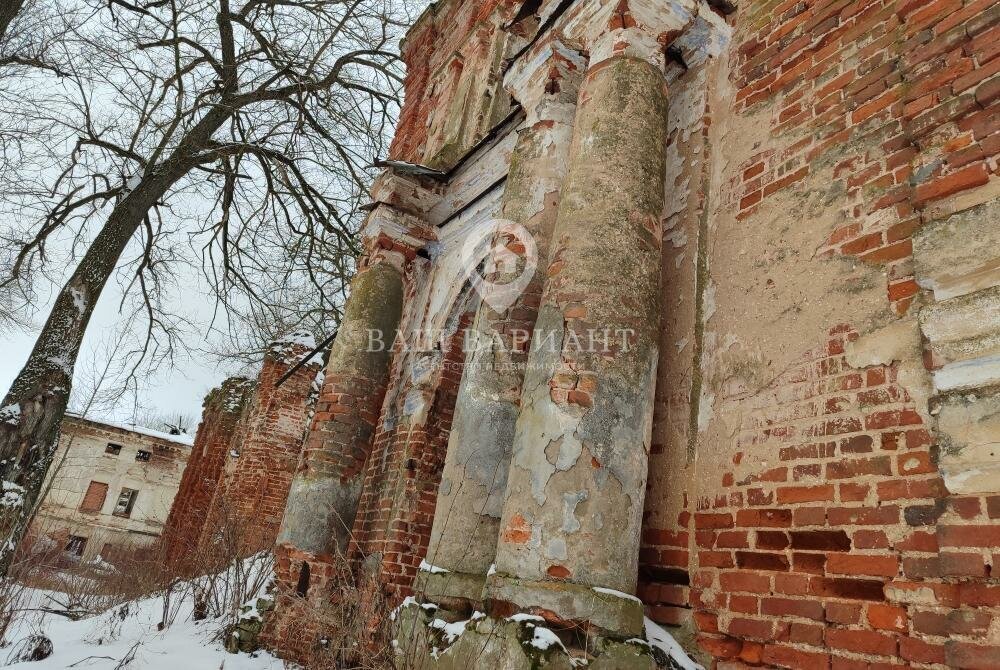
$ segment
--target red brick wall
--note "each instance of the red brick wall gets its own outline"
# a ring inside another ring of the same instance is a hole
[[[814,162],[838,151],[845,154],[834,169],[834,178],[843,185],[842,224],[831,234],[824,252],[854,256],[887,267],[888,297],[898,314],[905,313],[918,289],[913,277],[911,236],[921,223],[921,211],[937,199],[987,183],[1000,149],[1000,131],[997,34],[998,8],[995,2],[948,0],[788,2],[748,7],[746,37],[738,46],[736,113],[767,103],[774,107],[771,131],[775,136],[808,129],[809,135],[781,152],[765,149],[735,177],[743,182],[739,204],[742,219],[751,215],[765,198],[806,178]],[[859,146],[857,151],[841,151],[848,142]]]
[[[644,531],[641,593],[653,618],[667,624],[692,624],[700,646],[722,669],[752,666],[801,668],[1000,667],[1000,640],[988,631],[1000,621],[1000,584],[990,576],[994,557],[1000,550],[1000,497],[949,495],[937,467],[938,439],[934,424],[927,422],[927,401],[901,380],[899,363],[853,369],[844,358],[844,346],[862,326],[831,306],[826,340],[805,342],[779,330],[767,336],[796,351],[814,347],[756,393],[721,397],[742,417],[723,444],[701,437],[687,475],[667,475],[649,494],[664,497],[686,489],[682,507],[670,517],[656,517]],[[730,63],[735,96],[715,115],[769,119],[750,159],[726,167],[724,192],[716,193],[747,227],[767,225],[768,206],[820,176],[834,196],[826,204],[838,223],[819,249],[803,249],[803,265],[837,257],[853,258],[884,273],[885,308],[902,317],[928,300],[914,279],[911,237],[923,224],[963,206],[955,197],[984,201],[996,196],[1000,139],[1000,6],[994,1],[792,1],[743,4],[735,18],[736,41]],[[697,465],[720,448],[730,460],[725,470]],[[797,211],[788,226],[811,224]]]
[[[425,19],[414,28],[406,38],[402,54],[407,67],[407,72],[404,84],[405,90],[405,99],[397,126],[397,130],[390,148],[391,159],[420,163],[423,159],[423,150],[427,140],[427,118],[432,106],[432,99],[427,90],[431,74],[430,57],[434,50],[436,42],[440,39],[433,20]]]
[[[475,2],[456,1],[439,3],[428,9],[407,36],[403,46],[402,56],[407,68],[405,83],[405,99],[390,152],[391,159],[425,164],[441,146],[428,146],[428,131],[431,118],[446,111],[455,88],[430,86],[433,77],[452,59],[480,22],[486,21],[499,6],[508,11],[520,3],[510,0],[484,0]],[[492,76],[480,71],[475,76]]]
[[[176,497],[170,511],[163,535],[163,543],[167,561],[172,565],[179,565],[184,559],[194,556],[208,520],[208,511],[219,485],[228,453],[255,387],[254,382],[238,377],[227,380],[221,387],[210,392],[204,401],[202,417]]]
[[[651,473],[650,512],[643,536],[641,594],[651,617],[665,624],[688,624],[716,668],[767,667],[812,668],[999,667],[1000,585],[992,576],[993,556],[1000,551],[1000,495],[954,496],[947,491],[937,465],[938,437],[924,397],[902,374],[904,361],[852,367],[845,358],[846,345],[876,327],[856,314],[870,290],[860,286],[857,298],[820,299],[821,324],[793,332],[748,329],[752,346],[766,340],[791,361],[755,389],[718,390],[718,398],[697,397],[695,378],[714,372],[710,358],[683,363],[683,381],[661,373],[657,399],[657,425],[688,425],[687,402],[695,403],[689,459],[675,470]],[[732,18],[736,41],[721,70],[727,81],[706,80],[711,92],[704,104],[705,153],[724,156],[705,169],[696,213],[706,221],[707,254],[728,242],[718,220],[728,215],[748,229],[808,227],[823,232],[819,246],[794,248],[801,283],[832,281],[823,263],[863,266],[876,278],[880,325],[914,314],[928,300],[914,278],[912,235],[925,223],[960,205],[953,198],[996,191],[1000,134],[999,7],[994,0],[772,0],[744,4]],[[397,360],[365,473],[365,487],[350,549],[356,562],[377,555],[379,574],[393,598],[406,596],[428,540],[436,490],[460,372],[455,341],[444,352],[455,364],[445,371],[426,425],[411,426],[399,416],[408,381]],[[457,15],[418,26],[407,45],[408,93],[392,157],[419,162],[425,157],[429,116],[444,106],[427,85],[467,33]],[[718,300],[745,301],[747,314],[766,299],[750,292],[775,265],[765,248],[757,258],[738,257],[744,284],[723,286]],[[718,128],[746,118],[756,124],[749,156],[734,150],[745,138],[708,147]],[[706,338],[691,325],[664,342],[661,359],[668,362]],[[698,402],[739,419],[701,435]],[[654,468],[663,468],[686,444],[667,439],[653,444]],[[285,583],[295,583],[302,557],[281,554],[277,568]],[[789,194],[817,195],[825,199],[818,207],[789,210]],[[707,275],[680,287],[685,306],[714,278]],[[689,255],[665,265],[668,281],[693,264]],[[779,299],[791,311],[809,308],[788,291]],[[300,650],[311,645],[308,631],[288,629]],[[446,3],[448,9],[472,17],[471,3]],[[667,496],[677,499],[667,515],[655,507]],[[693,75],[671,85],[680,92]]]
[[[309,553],[299,551],[286,544],[281,544],[275,548],[275,607],[266,620],[266,624],[261,634],[261,642],[268,648],[277,651],[282,659],[307,667],[318,649],[326,623],[323,616],[325,606],[337,596],[333,587],[338,568],[332,562],[318,559]],[[304,598],[297,590],[303,567],[307,562],[309,567],[308,587]]]
[[[397,601],[412,594],[411,586],[428,546],[439,484],[465,358],[463,340],[474,315],[469,313],[462,316],[457,330],[444,345],[433,401],[425,425],[403,422],[393,425],[379,424],[374,446],[366,467],[364,487],[348,553],[359,564],[368,556],[380,556],[378,575],[388,597]],[[383,416],[392,413],[388,408],[395,398],[389,398]],[[402,383],[396,375],[396,384]]]
[[[222,527],[238,534],[242,554],[273,547],[278,531],[307,428],[311,419],[317,390],[314,386],[321,364],[318,359],[302,367],[278,388],[275,383],[297,362],[310,351],[310,347],[300,344],[274,344],[266,354],[250,406],[244,417],[239,437],[232,442],[223,474],[207,516],[211,520],[201,541],[206,546]]]

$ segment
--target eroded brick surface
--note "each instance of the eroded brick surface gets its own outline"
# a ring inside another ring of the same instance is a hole
[[[184,573],[190,566],[184,563],[196,554],[208,519],[208,513],[239,426],[255,387],[254,383],[248,379],[237,377],[228,380],[208,394],[204,402],[201,422],[180,485],[165,526],[163,537],[165,557],[169,564],[177,567]]]
[[[671,628],[689,649],[715,668],[993,667],[1000,644],[1000,588],[993,578],[994,553],[1000,552],[1000,482],[990,449],[1000,432],[995,318],[1000,263],[990,227],[999,193],[998,6],[986,0],[794,0],[745,3],[722,18],[722,4],[625,0],[612,11],[599,3],[577,2],[546,24],[550,4],[440,2],[416,24],[406,44],[407,98],[392,156],[456,171],[441,186],[442,204],[429,209],[441,246],[404,273],[403,329],[446,324],[447,339],[437,347],[396,348],[363,475],[362,493],[348,554],[357,571],[375,572],[391,600],[410,595],[428,540],[463,359],[458,341],[476,308],[474,296],[450,253],[482,218],[500,211],[517,122],[498,126],[508,107],[498,77],[519,67],[493,59],[504,42],[507,58],[539,58],[548,38],[557,36],[589,63],[669,53],[661,67],[667,87],[664,216],[644,224],[660,241],[662,300],[655,389],[642,387],[654,403],[637,589],[649,617]],[[562,321],[610,319],[587,311],[588,299],[606,296],[635,278],[634,258],[619,253],[567,300]],[[571,367],[550,384],[555,404],[579,412],[607,391]],[[292,614],[307,603],[293,589],[310,557],[285,546],[278,551],[282,606]],[[554,559],[539,575],[508,562],[509,577],[572,585],[577,576],[607,569],[576,552],[582,571]],[[500,543],[528,546],[542,528],[523,509],[510,509],[500,533]],[[275,627],[271,644],[300,660],[320,633]],[[684,26],[645,34],[668,5]],[[578,195],[599,204],[614,201],[615,185]],[[623,542],[613,527],[587,535],[594,544]],[[504,137],[475,155],[466,153],[493,128]],[[555,257],[544,282],[557,290],[560,272],[568,272]],[[521,95],[530,77],[510,78],[508,89]],[[555,471],[556,462],[544,452],[538,463]],[[588,255],[590,261],[616,247],[609,243]],[[539,515],[558,516],[546,500]],[[336,403],[332,385],[320,403]],[[517,14],[506,36],[500,26]]]
[[[717,235],[748,225],[767,238],[774,229],[785,230],[761,256],[707,252],[708,279],[719,314],[700,321],[709,337],[695,362],[671,356],[660,366],[685,382],[661,388],[642,558],[643,596],[653,619],[697,631],[699,647],[718,663],[793,667],[981,667],[1000,640],[979,637],[997,613],[991,576],[997,529],[988,511],[990,495],[950,492],[939,468],[941,453],[953,443],[930,412],[936,401],[921,360],[920,337],[905,318],[933,303],[914,269],[911,237],[924,226],[997,197],[996,49],[982,47],[1000,17],[993,2],[785,2],[740,7],[728,78],[737,89],[721,110],[709,94],[702,126],[710,143],[718,124],[755,123],[746,158],[723,167],[722,205],[707,204]],[[879,331],[897,350],[888,356],[852,357],[852,341]],[[686,322],[683,312],[666,329],[662,353],[686,337],[695,343],[697,316]],[[876,270],[844,271],[839,288],[815,290],[832,279],[826,268],[844,255]],[[771,328],[737,328],[737,320],[771,314]],[[733,261],[747,275],[738,283],[716,264]],[[707,196],[701,192],[691,210],[678,216],[678,228],[699,212]],[[693,404],[702,414],[685,425],[677,418]],[[910,325],[889,326],[881,306]],[[685,469],[686,479],[659,469],[666,465]],[[678,270],[679,296],[691,280]],[[808,227],[818,234],[802,237],[788,231]],[[677,455],[685,441],[691,448],[688,460]],[[693,245],[666,253],[671,262]],[[791,266],[803,269],[792,278],[782,274]]]
[[[182,570],[205,568],[220,556],[247,555],[273,546],[275,541],[317,390],[314,386],[319,366],[318,360],[303,366],[278,388],[275,383],[312,348],[306,344],[278,342],[269,347],[256,383],[240,378],[230,379],[206,397],[202,420],[179,491],[167,522],[165,549],[167,558]]]

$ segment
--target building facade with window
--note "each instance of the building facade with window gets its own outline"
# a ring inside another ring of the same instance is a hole
[[[189,435],[174,435],[138,427],[103,423],[69,414],[63,421],[60,442],[43,501],[32,527],[35,537],[47,537],[59,544],[70,557],[90,562],[100,556],[106,560],[150,547],[159,538],[177,492],[193,440]]]

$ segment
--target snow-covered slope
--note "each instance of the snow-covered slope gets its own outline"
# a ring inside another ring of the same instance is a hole
[[[113,670],[118,667],[139,670],[279,670],[284,667],[282,661],[263,652],[253,655],[227,653],[215,638],[221,625],[216,621],[192,622],[192,603],[189,598],[178,606],[175,623],[162,632],[157,631],[157,625],[163,618],[163,598],[154,598],[130,603],[124,616],[120,607],[96,617],[77,621],[49,613],[40,621],[25,622],[11,637],[15,644],[0,650],[0,666],[4,665],[19,641],[35,633],[46,635],[52,642],[54,650],[51,656],[42,661],[17,663],[8,667],[20,670],[64,670],[68,668],[91,670]],[[120,665],[130,655],[134,660],[129,663]]]

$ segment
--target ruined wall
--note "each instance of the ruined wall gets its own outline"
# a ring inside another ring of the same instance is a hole
[[[238,377],[230,379],[206,396],[201,421],[180,489],[170,513],[163,544],[166,559],[182,571],[204,569],[216,559],[248,554],[273,546],[318,389],[319,359],[311,361],[296,372],[278,389],[274,384],[316,346],[310,335],[293,334],[269,346],[256,381]]]
[[[236,377],[225,381],[220,387],[212,390],[205,398],[202,416],[191,452],[173,505],[166,523],[162,540],[166,559],[170,565],[177,567],[180,572],[185,572],[198,554],[198,545],[204,533],[211,504],[220,482],[225,464],[255,388],[255,383],[242,377]]]
[[[296,467],[321,381],[316,382],[322,363],[318,356],[297,371],[278,388],[275,383],[316,346],[312,335],[294,333],[270,345],[265,355],[252,398],[231,443],[218,485],[207,513],[208,522],[199,543],[204,549],[214,545],[227,552],[235,550],[244,555],[274,546]]]
[[[391,158],[425,165],[444,170],[451,168],[511,112],[509,96],[502,89],[501,61],[505,53],[507,33],[500,28],[516,3],[509,0],[488,0],[484,2],[452,2],[432,3],[410,31],[403,45],[402,54],[407,66],[405,85],[406,98],[390,153]]]
[[[999,538],[990,503],[999,488],[985,445],[996,441],[992,362],[996,332],[991,287],[996,285],[994,254],[972,252],[992,245],[998,190],[998,10],[995,2],[932,2],[775,2],[742,4],[734,17],[734,49],[720,62],[686,72],[671,85],[672,148],[678,158],[668,170],[667,188],[676,194],[664,224],[665,323],[642,560],[642,596],[653,619],[697,631],[700,648],[724,667],[935,667],[996,667],[1000,661],[995,621],[1000,591],[990,576]]]
[[[559,289],[561,272],[572,274],[574,290],[549,315],[557,326],[590,316],[589,303],[612,303],[594,312],[598,326],[627,318],[646,324],[658,310],[626,301],[639,257],[616,246],[638,223],[663,243],[641,270],[659,269],[662,321],[654,388],[640,380],[611,395],[603,377],[586,389],[577,386],[578,360],[561,379],[539,377],[537,397],[592,402],[595,396],[639,410],[650,396],[654,404],[637,589],[649,618],[669,626],[713,668],[1000,667],[1000,589],[992,575],[994,553],[1000,551],[1000,469],[994,455],[1000,429],[1000,245],[998,210],[1000,11],[994,0],[826,0],[698,3],[660,0],[547,0],[539,3],[439,2],[425,13],[406,42],[407,97],[392,157],[448,170],[419,216],[435,231],[404,272],[403,314],[384,401],[367,462],[349,552],[355,566],[377,576],[393,600],[411,594],[421,561],[435,561],[429,535],[462,362],[460,338],[478,307],[462,251],[466,239],[517,195],[507,175],[517,138],[539,121],[542,104],[511,115],[494,71],[523,99],[545,99],[529,85],[542,82],[547,96],[567,82],[518,74],[560,59],[588,72],[586,82],[637,66],[650,86],[628,88],[634,77],[617,74],[597,105],[588,86],[566,116],[594,135],[573,147],[573,199],[564,229],[600,213],[631,186],[650,197],[626,197],[600,237],[589,227],[562,235],[559,245],[582,249],[569,270],[548,257],[546,285]],[[593,601],[587,557],[609,555],[635,533],[592,527],[588,509],[615,510],[613,491],[600,484],[587,488],[587,547],[563,555],[585,568],[582,576],[555,562],[539,576],[508,555],[491,568],[563,596],[577,586]],[[547,522],[582,500],[566,490],[539,503],[534,525],[508,505],[501,545],[529,545]],[[293,590],[306,554],[279,557],[279,611],[301,605]],[[520,435],[531,473],[559,470],[563,446],[550,451]],[[643,151],[625,112],[639,106],[652,138],[666,128],[665,152]],[[566,623],[542,606],[482,590],[489,613],[521,607]],[[304,653],[316,640],[294,627],[294,614],[273,637]],[[618,451],[633,465],[641,465],[645,436],[632,424]],[[601,587],[630,588],[634,563],[594,560],[618,568]],[[637,179],[638,171],[663,172],[663,217],[639,210],[638,201],[659,203],[658,179]],[[638,89],[658,98],[661,69],[667,89],[665,107],[617,97]],[[556,479],[580,490],[591,473],[565,469]],[[622,165],[620,180],[587,181],[609,164]],[[564,402],[548,402],[561,432],[570,423]],[[330,574],[312,580],[308,597],[323,599]],[[397,206],[375,194],[377,206]]]

